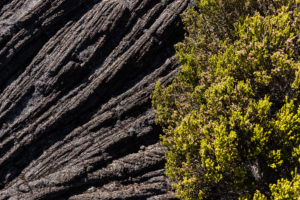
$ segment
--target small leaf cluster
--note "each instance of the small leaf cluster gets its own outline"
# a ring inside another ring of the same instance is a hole
[[[162,144],[168,148],[166,170],[166,174],[175,181],[174,187],[179,198],[187,200],[204,199],[273,199],[298,199],[300,192],[300,176],[297,170],[300,166],[300,19],[299,2],[288,0],[277,1],[255,0],[197,0],[197,9],[190,9],[183,17],[188,34],[185,40],[177,45],[177,58],[182,67],[181,71],[170,85],[164,87],[158,82],[152,96],[152,102],[155,108],[156,122],[162,126],[165,134],[162,138]]]

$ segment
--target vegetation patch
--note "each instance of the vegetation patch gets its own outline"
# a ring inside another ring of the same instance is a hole
[[[180,199],[190,200],[201,199],[263,199],[299,199],[300,193],[300,163],[300,60],[300,1],[288,0],[197,0],[195,8],[188,10],[182,17],[187,33],[185,40],[177,45],[177,57],[182,69],[169,86],[163,86],[158,82],[152,96],[152,100],[156,115],[156,122],[162,126],[165,133],[162,137],[162,144],[168,148],[166,174],[175,182],[174,187]]]

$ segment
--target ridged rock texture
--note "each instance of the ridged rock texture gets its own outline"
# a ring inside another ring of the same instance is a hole
[[[155,125],[150,96],[157,80],[167,84],[177,72],[179,68],[174,57],[174,44],[183,39],[184,33],[179,15],[191,4],[188,0],[0,0],[0,199],[18,200],[39,199],[70,199],[74,200],[107,199],[148,199],[156,200],[175,199],[170,182],[164,175],[165,150],[159,143],[160,128]]]

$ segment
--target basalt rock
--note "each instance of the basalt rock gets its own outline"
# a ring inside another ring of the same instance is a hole
[[[0,199],[71,199],[75,200],[88,199],[148,199],[154,200],[175,199],[170,182],[164,175],[165,150],[159,143],[160,128],[155,125],[150,96],[156,81],[168,83],[178,71],[178,65],[174,57],[174,44],[183,38],[184,33],[179,15],[190,5],[189,0],[0,0]]]

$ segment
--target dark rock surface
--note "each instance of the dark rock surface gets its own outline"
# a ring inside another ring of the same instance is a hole
[[[161,131],[155,124],[149,97],[157,80],[169,82],[178,69],[174,56],[174,44],[183,38],[183,31],[179,16],[189,5],[189,0],[0,0],[0,199],[20,200],[25,199],[138,199],[161,200],[174,198],[170,183],[164,175],[165,150],[158,142]]]

